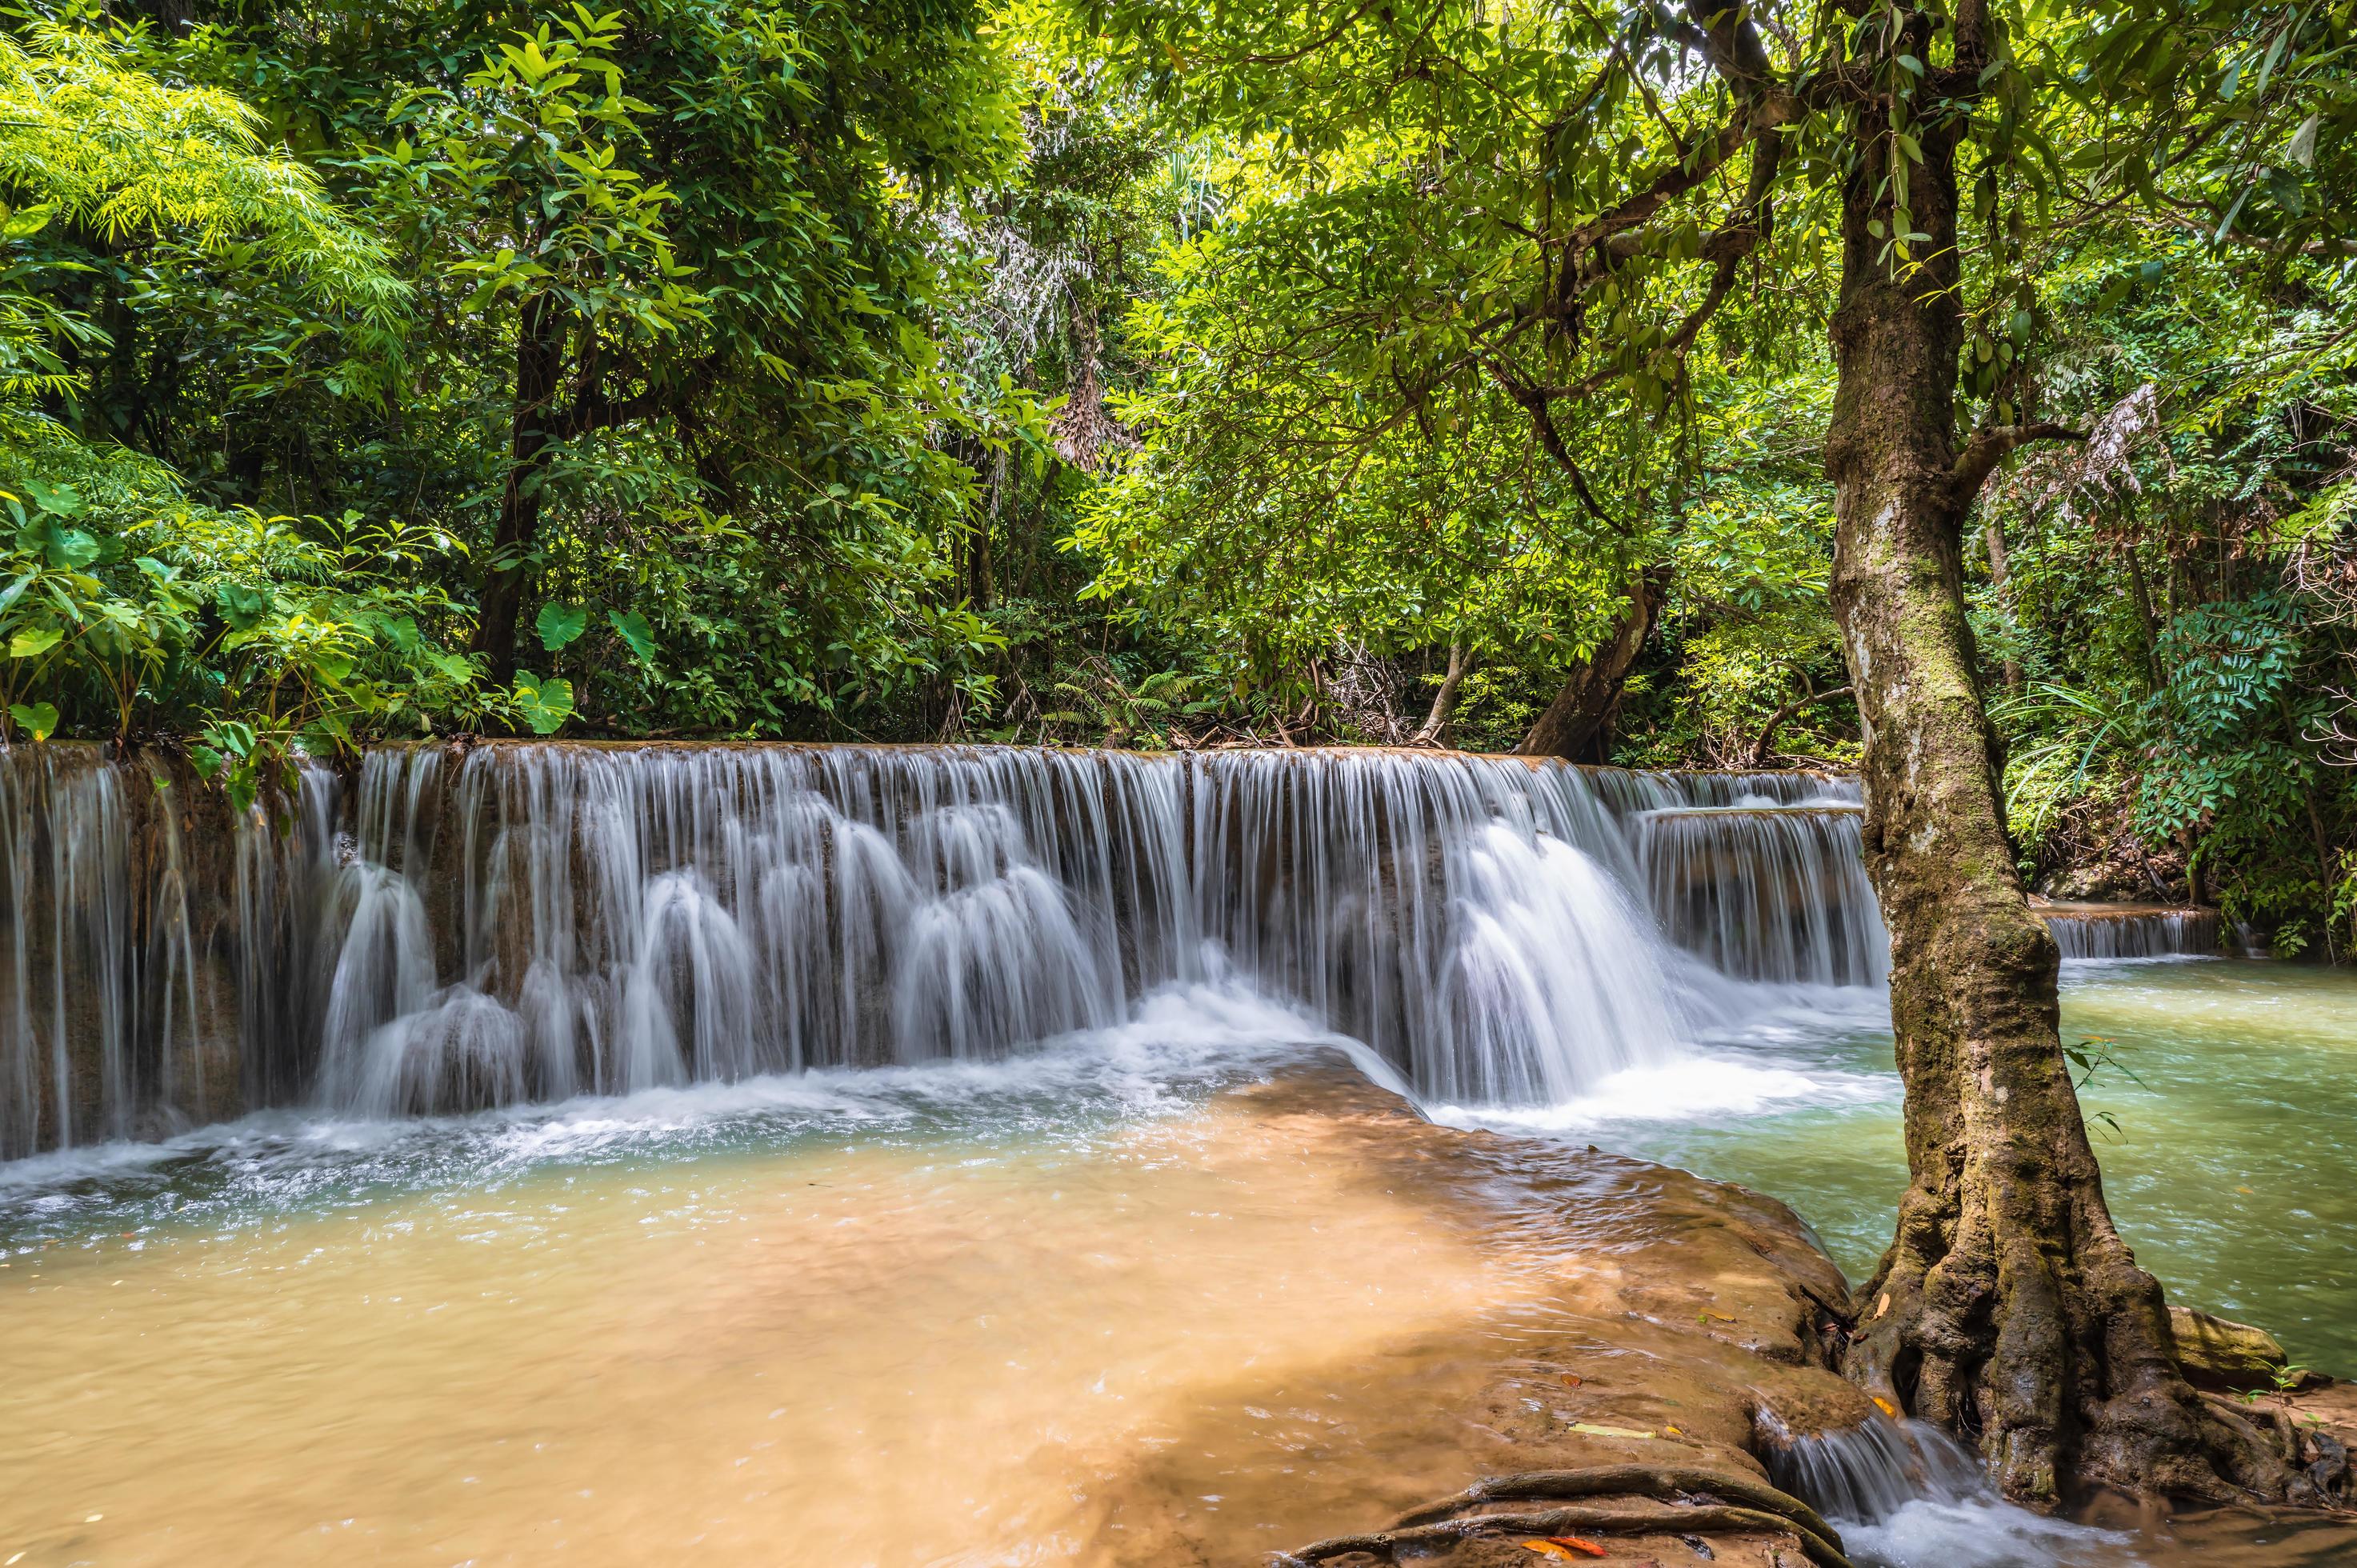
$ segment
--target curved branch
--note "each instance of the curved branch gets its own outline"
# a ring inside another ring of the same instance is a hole
[[[1361,4],[1323,35],[1289,52],[1275,55],[1247,55],[1234,58],[1233,64],[1286,65],[1295,63],[1340,38],[1343,33],[1375,9],[1380,0],[1364,0]]]
[[[1489,1535],[1548,1537],[1575,1530],[1607,1534],[1764,1532],[1797,1537],[1806,1556],[1820,1568],[1852,1568],[1835,1536],[1814,1530],[1784,1514],[1758,1509],[1708,1504],[1643,1512],[1592,1507],[1559,1507],[1522,1513],[1499,1513],[1331,1538],[1275,1556],[1275,1562],[1301,1567],[1359,1552],[1396,1563],[1403,1549],[1423,1555],[1427,1550]]]
[[[1566,473],[1574,491],[1582,507],[1603,527],[1618,533],[1623,527],[1603,510],[1591,492],[1584,474],[1552,419],[1549,390],[1532,386],[1512,376],[1492,359],[1485,366],[1506,394],[1528,413],[1540,444]]]
[[[2088,441],[2088,433],[2049,421],[2024,424],[1984,425],[1975,430],[1952,467],[1950,478],[1956,496],[1966,502],[1976,496],[1990,473],[2005,456],[2022,445],[2040,440]]]
[[[1780,728],[1804,709],[1819,702],[1851,693],[1853,688],[1846,683],[1827,690],[1811,692],[1782,705],[1770,716],[1750,749],[1749,764],[1755,768],[1763,766],[1768,758],[1770,743]]]

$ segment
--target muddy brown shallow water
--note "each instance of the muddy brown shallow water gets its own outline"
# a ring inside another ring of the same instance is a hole
[[[1639,1459],[1749,1470],[1759,1411],[1802,1431],[1863,1419],[1860,1397],[1808,1360],[1813,1295],[1836,1300],[1841,1279],[1781,1204],[1654,1165],[1530,1139],[1432,1127],[1334,1056],[1304,1061],[1112,1069],[1073,1061],[800,1086],[651,1098],[403,1129],[275,1123],[138,1155],[24,1169],[1,1198],[0,1337],[10,1348],[0,1393],[0,1558],[27,1568],[72,1563],[1247,1563],[1314,1537],[1372,1525],[1484,1473]],[[2240,1522],[2201,1534],[2201,1562],[2330,1562],[2339,1547],[2255,1546]],[[2160,1561],[2153,1544],[2072,1536],[2072,1562]],[[1726,1541],[1718,1562],[1770,1561]]]

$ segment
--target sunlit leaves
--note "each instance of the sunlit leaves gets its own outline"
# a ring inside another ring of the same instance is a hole
[[[554,676],[544,681],[529,671],[518,671],[511,697],[517,714],[534,735],[544,736],[554,734],[574,713],[574,692],[570,682]]]

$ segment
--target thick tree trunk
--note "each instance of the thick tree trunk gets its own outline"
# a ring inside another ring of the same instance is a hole
[[[2244,1431],[2209,1412],[2178,1371],[2160,1290],[2114,1228],[2058,1035],[2056,948],[2028,907],[2007,835],[1962,583],[1963,532],[1980,476],[1957,462],[1953,398],[1963,332],[1958,308],[1953,130],[1918,122],[1926,161],[1909,171],[1919,268],[1894,276],[1868,220],[1892,220],[1881,189],[1891,137],[1861,132],[1845,194],[1845,279],[1832,333],[1839,380],[1826,456],[1838,505],[1834,602],[1865,730],[1866,852],[1892,938],[1891,1004],[1910,1176],[1891,1248],[1858,1297],[1846,1370],[1878,1398],[1978,1441],[2007,1495],[2052,1500],[2091,1483],[2183,1496],[2283,1495],[2288,1474]]]
[[[482,591],[482,600],[473,649],[489,658],[490,678],[502,683],[512,678],[516,666],[517,625],[528,575],[524,559],[535,541],[543,506],[540,482],[552,443],[550,432],[561,371],[564,334],[560,309],[551,296],[543,295],[527,301],[519,313],[514,411],[511,416],[511,451]]]
[[[1557,694],[1514,748],[1516,755],[1555,757],[1576,761],[1602,761],[1607,727],[1617,708],[1625,681],[1659,618],[1663,585],[1650,571],[1631,580],[1626,610],[1611,635],[1589,659],[1571,672]]]

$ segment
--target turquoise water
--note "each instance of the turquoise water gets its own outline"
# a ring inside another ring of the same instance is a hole
[[[2357,1376],[2357,973],[2225,959],[2068,963],[2062,982],[2065,1039],[2099,1038],[2120,1068],[2102,1068],[2083,1093],[2114,1215],[2142,1263],[2162,1279],[2171,1300],[2268,1327],[2295,1360],[2341,1377]],[[1806,1217],[1855,1281],[1870,1272],[1888,1240],[1906,1167],[1888,1028],[1851,995],[1826,1005],[1770,1009],[1712,1052],[1724,1068],[1697,1105],[1656,1104],[1652,1114],[1616,1114],[1587,1124],[1587,1138],[1776,1195]]]

